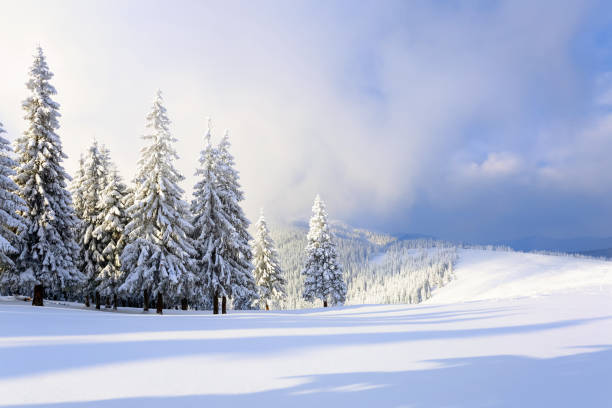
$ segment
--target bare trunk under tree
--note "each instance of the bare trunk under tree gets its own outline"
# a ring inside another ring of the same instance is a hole
[[[95,293],[95,295],[96,309],[100,310],[100,294],[97,290]]]
[[[270,310],[269,307],[268,303],[266,302],[265,306],[265,310],[268,311]]]
[[[323,305],[326,309],[328,306],[328,304],[327,300],[325,300],[323,301]]]
[[[159,314],[163,314],[163,296],[161,292],[162,291],[158,291],[157,297],[156,308],[156,313]]]
[[[90,307],[90,302],[89,295],[88,293],[85,297],[85,305],[86,307]]]
[[[188,308],[188,302],[187,298],[182,298],[181,301],[181,310],[187,310]]]
[[[149,293],[148,289],[145,289],[144,292],[144,298],[143,311],[148,311],[149,309]]]
[[[222,314],[226,314],[227,312],[227,298],[228,297],[224,296],[222,298]]]
[[[34,306],[43,306],[44,291],[44,287],[42,284],[38,284],[34,286],[34,292],[32,304]]]
[[[213,299],[213,314],[219,314],[219,299],[218,292],[214,292]]]
[[[118,302],[117,295],[115,292],[113,295],[113,309],[116,310],[117,310],[118,305],[117,304]]]

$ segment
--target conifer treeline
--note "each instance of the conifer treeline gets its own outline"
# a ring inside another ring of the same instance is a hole
[[[0,290],[15,294],[33,293],[33,305],[42,305],[44,296],[54,299],[83,300],[88,307],[92,300],[99,310],[103,298],[107,306],[117,307],[119,300],[148,309],[154,301],[158,313],[169,307],[213,308],[214,312],[226,313],[229,301],[237,309],[277,307],[285,295],[285,282],[263,214],[257,225],[257,233],[253,243],[248,232],[249,223],[239,203],[244,199],[226,131],[218,146],[212,144],[209,124],[196,175],[200,178],[194,188],[194,197],[190,206],[183,199],[184,192],[178,184],[185,179],[173,165],[178,156],[173,146],[176,140],[170,133],[170,122],[159,90],[147,120],[146,147],[141,150],[138,171],[130,188],[122,181],[106,147],[94,142],[79,162],[79,168],[71,187],[72,197],[67,189],[68,177],[61,164],[65,157],[58,134],[59,105],[50,98],[57,92],[49,82],[53,75],[39,46],[27,85],[31,95],[23,104],[29,127],[16,142],[17,161],[12,160],[9,142],[0,136]],[[308,262],[303,272],[306,282],[312,282],[304,293],[305,298],[338,304],[344,301],[346,288],[328,227],[324,204],[317,196],[309,237]]]

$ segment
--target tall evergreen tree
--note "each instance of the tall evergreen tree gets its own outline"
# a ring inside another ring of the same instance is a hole
[[[16,167],[16,163],[12,156],[12,149],[8,140],[1,136],[5,133],[2,123],[0,123],[0,288],[4,288],[12,291],[16,285],[14,269],[15,266],[13,258],[18,252],[21,245],[18,233],[24,230],[25,225],[20,214],[26,211],[25,203],[17,194],[18,190],[17,186],[11,178],[15,173],[13,169]]]
[[[237,173],[232,169],[233,159],[227,149],[229,145],[226,139],[216,148],[211,143],[210,121],[206,137],[206,145],[200,156],[200,167],[195,173],[202,178],[194,187],[194,198],[191,209],[194,216],[194,240],[197,252],[197,267],[202,285],[212,298],[214,314],[219,312],[219,298],[222,298],[222,313],[226,313],[227,298],[234,298],[236,302],[244,301],[243,307],[250,306],[252,299],[257,297],[250,268],[250,248],[248,244],[248,222],[244,216],[238,202],[242,197],[237,181]]]
[[[118,288],[123,283],[124,275],[121,266],[120,257],[125,246],[125,237],[124,232],[127,221],[127,215],[124,200],[127,188],[123,183],[116,169],[113,168],[108,175],[105,187],[98,202],[98,210],[103,217],[101,222],[93,233],[101,243],[106,243],[102,253],[104,260],[104,267],[96,276],[96,287],[102,295],[113,298],[113,308],[117,309]]]
[[[191,205],[191,212],[193,216],[193,232],[194,246],[196,250],[196,268],[198,280],[203,291],[203,296],[209,295],[212,300],[214,314],[219,314],[219,297],[231,295],[229,271],[225,259],[226,242],[230,240],[235,232],[219,196],[217,175],[218,150],[214,148],[211,142],[210,120],[209,125],[205,138],[206,142],[205,148],[201,151],[199,160],[200,166],[194,174],[202,179],[194,185],[193,198]]]
[[[133,197],[134,203],[128,210],[131,219],[125,229],[130,241],[126,246],[121,256],[121,262],[127,274],[125,281],[119,289],[131,292],[144,290],[145,304],[145,311],[148,306],[148,296],[151,294],[157,297],[157,313],[162,313],[164,295],[168,299],[183,293],[183,286],[192,280],[192,258],[195,254],[189,235],[192,228],[188,220],[188,206],[181,198],[183,191],[177,184],[185,178],[174,168],[173,161],[179,158],[172,145],[177,140],[171,136],[169,128],[170,122],[167,116],[160,90],[158,92],[152,111],[147,118],[147,126],[152,132],[142,137],[151,144],[142,149],[137,178],[140,182],[135,188]]]
[[[45,288],[52,297],[65,297],[70,290],[82,282],[83,277],[76,267],[76,261],[79,249],[74,236],[78,223],[66,185],[70,178],[60,163],[67,157],[63,152],[60,137],[54,132],[58,129],[59,105],[50,98],[57,92],[49,82],[53,75],[48,68],[42,49],[38,47],[29,75],[27,86],[31,95],[23,102],[28,128],[15,144],[18,157],[15,180],[20,189],[20,194],[29,209],[23,214],[26,226],[21,236],[23,246],[16,263],[20,284],[26,290],[34,288],[33,304],[42,306]]]
[[[308,242],[306,249],[307,260],[302,273],[304,277],[304,290],[303,297],[310,302],[316,299],[322,300],[325,308],[329,301],[333,304],[341,304],[345,302],[347,288],[342,276],[342,270],[338,260],[337,251],[333,236],[328,224],[328,216],[325,205],[317,194],[312,208],[313,214],[310,220],[307,238]]]
[[[229,135],[227,129],[217,148],[218,153],[217,158],[218,180],[219,188],[223,193],[220,198],[235,232],[232,244],[227,251],[227,260],[232,268],[231,277],[233,304],[235,309],[251,309],[253,302],[258,296],[253,275],[253,265],[251,264],[252,254],[250,243],[252,238],[248,231],[250,223],[246,217],[240,203],[245,198],[239,183],[239,175],[235,168],[234,156],[230,153]]]
[[[286,295],[285,287],[286,283],[278,259],[278,254],[271,236],[262,210],[260,217],[255,226],[256,230],[255,239],[253,243],[253,254],[254,276],[259,295],[259,306],[269,311],[270,305],[278,304]]]
[[[95,295],[96,308],[100,309],[100,293],[97,288],[99,282],[98,276],[108,263],[103,253],[108,243],[106,234],[96,234],[95,232],[104,221],[105,214],[99,204],[102,193],[107,183],[109,174],[108,164],[108,154],[105,149],[99,147],[95,140],[86,153],[82,169],[83,175],[79,174],[79,179],[74,179],[80,183],[73,191],[78,191],[79,203],[79,209],[81,221],[78,239],[80,246],[79,267],[86,277],[85,287],[86,304],[90,295]]]

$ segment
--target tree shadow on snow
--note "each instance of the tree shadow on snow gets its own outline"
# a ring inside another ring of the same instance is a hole
[[[351,333],[339,334],[335,333],[310,335],[264,335],[234,338],[185,340],[181,339],[165,340],[97,342],[95,338],[90,343],[78,344],[61,344],[26,346],[15,345],[0,348],[0,378],[6,378],[22,375],[29,375],[66,369],[72,369],[113,363],[195,355],[216,355],[223,354],[240,356],[272,354],[331,346],[345,346],[462,338],[471,338],[536,332],[576,326],[600,320],[611,319],[611,316],[597,318],[566,320],[545,323],[483,328],[412,331],[408,329],[397,332]],[[34,365],[23,364],[24,361],[36,361]],[[323,328],[328,325],[318,325]]]
[[[506,355],[438,360],[440,367],[413,371],[341,373],[300,377],[303,383],[292,387],[262,392],[232,395],[203,395],[131,398],[56,404],[34,405],[20,405],[20,407],[88,407],[97,408],[142,407],[152,408],[180,407],[184,408],[197,407],[243,406],[254,407],[342,407],[471,407],[577,407],[604,408],[612,405],[609,393],[610,377],[609,373],[612,366],[612,345],[596,346],[593,351],[546,359]],[[226,381],[233,381],[229,375]]]

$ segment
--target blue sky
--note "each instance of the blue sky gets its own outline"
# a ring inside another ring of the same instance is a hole
[[[189,193],[208,115],[217,138],[228,127],[246,195],[245,209],[252,220],[263,206],[271,219],[307,219],[316,192],[325,199],[332,217],[352,224],[389,232],[419,232],[452,239],[487,241],[534,235],[562,237],[612,236],[612,7],[603,1],[538,1],[408,2],[302,1],[159,2],[147,1],[107,2],[6,2],[0,27],[0,96],[0,118],[12,139],[24,129],[20,104],[26,95],[24,84],[35,47],[39,42],[47,54],[63,115],[60,132],[68,157],[66,168],[73,173],[79,156],[94,138],[108,145],[124,177],[129,180],[135,172],[146,116],[157,88],[163,89],[181,160],[177,165],[187,178],[183,186]]]

